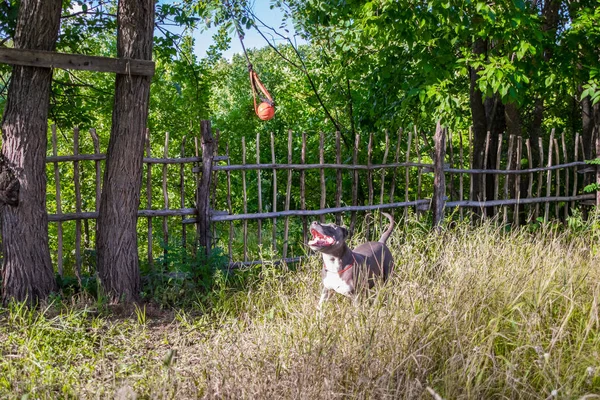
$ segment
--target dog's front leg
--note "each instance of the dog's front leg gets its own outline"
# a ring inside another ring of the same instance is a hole
[[[322,290],[320,299],[318,305],[317,310],[320,311],[321,311],[322,307],[322,304],[330,298],[334,290],[323,287]]]

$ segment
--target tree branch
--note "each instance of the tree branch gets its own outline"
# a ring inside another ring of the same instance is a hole
[[[339,123],[331,114],[320,95],[312,78],[309,73],[305,63],[299,51],[290,38],[281,34],[271,27],[267,25],[260,19],[248,8],[246,8],[246,12],[255,20],[262,24],[266,28],[270,30],[275,34],[288,42],[291,47],[294,51],[300,63],[300,65],[294,62],[280,52],[276,47],[264,34],[254,22],[253,25],[254,27],[272,49],[284,60],[304,74],[308,80],[309,84],[321,107],[324,111],[327,117],[332,123],[336,130],[340,132],[345,145],[349,149],[351,145],[350,142],[344,133]]]

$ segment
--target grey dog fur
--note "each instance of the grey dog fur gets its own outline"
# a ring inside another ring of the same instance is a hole
[[[334,291],[354,299],[359,289],[365,286],[373,287],[376,279],[380,278],[385,281],[389,276],[393,268],[394,261],[391,253],[386,243],[394,228],[395,224],[392,216],[386,213],[382,213],[390,220],[390,225],[377,242],[372,241],[359,245],[353,250],[349,248],[346,242],[349,233],[346,228],[333,224],[323,224],[316,221],[312,222],[310,228],[313,238],[308,244],[311,249],[322,254],[324,265],[322,271],[323,286],[318,308],[321,309],[323,303],[330,298]]]

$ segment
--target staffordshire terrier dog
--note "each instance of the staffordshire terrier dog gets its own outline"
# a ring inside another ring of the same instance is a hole
[[[368,242],[360,245],[352,250],[345,244],[348,233],[347,229],[332,223],[328,224],[322,224],[316,221],[312,222],[310,229],[313,238],[307,244],[312,250],[322,253],[324,264],[322,271],[323,287],[318,307],[320,311],[323,303],[329,299],[334,291],[356,300],[357,291],[367,284],[369,288],[373,287],[376,278],[380,278],[385,281],[393,270],[393,257],[385,243],[393,230],[395,225],[392,216],[386,213],[382,213],[390,220],[390,225],[377,242]]]

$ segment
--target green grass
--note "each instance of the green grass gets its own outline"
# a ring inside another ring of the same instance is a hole
[[[137,307],[107,306],[82,294],[36,311],[17,306],[0,310],[0,398],[115,398],[209,398],[300,398],[305,399],[364,398],[475,399],[510,398],[543,399],[600,399],[600,219],[587,223],[572,223],[566,231],[549,226],[506,233],[490,225],[476,228],[465,225],[436,235],[414,225],[397,228],[390,241],[397,265],[393,278],[355,306],[339,295],[326,304],[323,316],[316,315],[321,263],[317,255],[291,272],[268,266],[255,268],[226,279],[221,275],[209,291],[184,292],[186,309],[164,309],[152,302]]]

